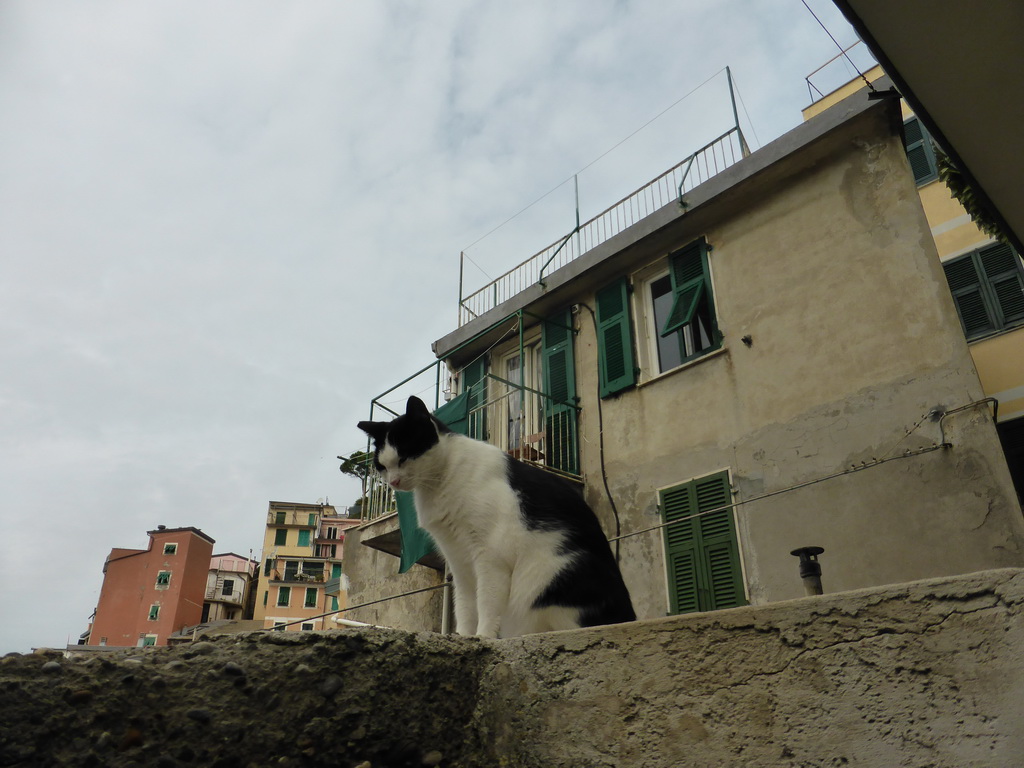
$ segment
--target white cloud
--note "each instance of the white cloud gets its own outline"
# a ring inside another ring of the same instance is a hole
[[[7,620],[0,652],[62,642],[82,631],[98,594],[103,560],[112,547],[143,547],[156,524],[198,526],[217,540],[217,551],[258,549],[268,500],[352,502],[357,488],[338,472],[334,456],[361,445],[354,422],[367,416],[369,399],[430,361],[430,343],[454,328],[459,250],[579,170],[729,63],[762,143],[796,124],[807,94],[802,78],[835,50],[798,0],[733,0],[724,3],[570,2],[302,2],[142,3],[11,0],[0,5],[0,371],[0,479],[4,561],[17,571],[38,573],[39,601],[24,602],[11,590],[0,593],[0,608]],[[585,217],[627,193],[717,134],[731,112],[721,75],[579,176]],[[523,218],[473,247],[472,256],[491,274],[504,271],[572,226],[572,185],[563,185]],[[826,0],[812,5],[848,43],[853,37]]]

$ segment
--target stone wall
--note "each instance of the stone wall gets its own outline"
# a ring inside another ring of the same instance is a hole
[[[80,660],[42,654],[5,657],[0,664],[0,766],[152,766],[434,766],[556,768],[560,766],[843,766],[1018,767],[1024,750],[1024,570],[1009,569],[710,613],[500,641],[374,630],[315,633],[252,633],[168,649],[134,649]]]

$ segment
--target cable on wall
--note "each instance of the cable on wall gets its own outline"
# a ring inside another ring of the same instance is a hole
[[[598,416],[599,438],[599,449],[600,465],[603,484],[615,519],[616,536],[609,539],[610,542],[615,541],[615,557],[617,564],[619,561],[619,539],[624,538],[621,534],[621,523],[619,513],[609,486],[606,469],[603,429],[603,418],[602,399],[600,395],[600,370],[596,378],[598,390],[596,399]],[[595,339],[598,335],[598,328],[595,311],[588,305],[581,302],[579,306],[585,308],[590,314],[594,325]]]

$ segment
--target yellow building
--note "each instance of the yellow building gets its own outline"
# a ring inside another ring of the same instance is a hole
[[[978,227],[938,174],[936,146],[926,129],[905,101],[901,100],[904,142],[921,201],[985,395],[997,401],[997,427],[1018,496],[1024,499],[1024,262],[1010,246],[995,240]],[[803,110],[804,121],[812,118],[843,99],[866,87],[865,79],[872,83],[884,75],[883,68],[876,66]]]
[[[275,502],[269,504],[263,548],[260,593],[256,603],[254,619],[263,622],[263,627],[298,631],[336,628],[337,624],[324,614],[344,608],[346,594],[342,562],[342,547],[345,530],[359,522],[340,515],[332,505]]]

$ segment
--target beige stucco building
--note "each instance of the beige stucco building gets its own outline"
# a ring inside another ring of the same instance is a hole
[[[550,272],[524,281],[515,271],[537,270],[528,261],[474,296],[462,298],[460,327],[433,345],[452,395],[467,394],[467,432],[576,481],[618,547],[621,566],[640,618],[783,600],[805,593],[791,549],[820,545],[824,587],[827,592],[1024,564],[1024,523],[985,391],[964,335],[903,144],[900,102],[854,93],[753,154],[742,153],[733,161],[679,195],[605,237],[555,260]],[[395,538],[386,496],[370,482],[367,520],[345,543],[354,603],[440,582],[439,571],[420,566],[399,578],[393,558],[361,545]],[[438,595],[426,592],[351,617],[415,630],[440,628]]]

